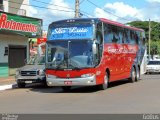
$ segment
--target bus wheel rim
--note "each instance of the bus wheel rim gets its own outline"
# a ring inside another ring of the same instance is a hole
[[[106,74],[104,77],[104,84],[107,85],[108,83],[108,78]]]

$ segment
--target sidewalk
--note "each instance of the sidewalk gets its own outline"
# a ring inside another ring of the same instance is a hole
[[[10,76],[8,77],[0,77],[0,92],[2,90],[11,89],[15,87],[16,86],[15,77],[14,76]]]

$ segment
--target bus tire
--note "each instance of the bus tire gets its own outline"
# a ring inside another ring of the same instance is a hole
[[[104,90],[108,88],[109,78],[109,76],[107,72],[106,71],[106,75],[104,77],[104,83],[100,85],[99,84],[100,90]]]
[[[131,76],[129,79],[131,83],[134,83],[136,80],[136,71],[134,67],[132,67]]]
[[[48,86],[46,81],[45,81],[42,83],[43,87],[48,88],[50,86]]]
[[[136,75],[136,82],[140,80],[140,70],[141,69],[137,68]]]
[[[71,87],[72,86],[62,86],[62,90],[65,92],[66,92],[70,91]]]

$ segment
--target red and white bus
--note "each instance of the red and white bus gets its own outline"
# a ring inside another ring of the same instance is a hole
[[[123,24],[106,19],[102,18],[81,18],[79,19],[70,19],[53,22],[49,26],[46,45],[46,78],[48,86],[61,86],[63,90],[69,90],[73,86],[93,86],[98,85],[101,89],[105,89],[108,87],[108,83],[128,78],[132,82],[138,81],[140,77],[140,73],[141,65],[144,55],[145,49],[145,35],[143,30],[133,27],[127,26]]]

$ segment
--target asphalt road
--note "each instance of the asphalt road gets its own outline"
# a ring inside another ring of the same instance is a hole
[[[26,114],[33,113],[68,113],[87,114],[101,113],[99,114],[108,113],[106,114],[113,113],[115,114],[120,113],[128,113],[126,114],[133,113],[160,113],[160,75],[146,75],[142,76],[142,80],[134,83],[130,83],[126,80],[121,81],[110,84],[110,86],[107,90],[101,91],[96,88],[90,87],[73,88],[70,92],[64,92],[59,88],[44,88],[40,86],[35,86],[29,87],[22,89],[15,89],[3,91],[0,91],[0,113],[28,113]]]

